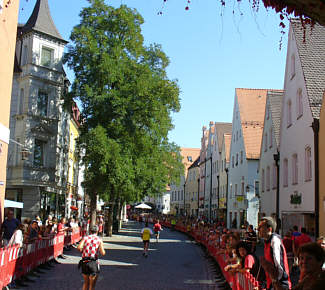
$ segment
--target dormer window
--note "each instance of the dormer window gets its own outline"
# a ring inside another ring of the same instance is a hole
[[[187,156],[187,160],[190,162],[192,162],[192,156]]]
[[[50,48],[42,46],[41,57],[41,65],[43,66],[47,66],[47,67],[51,66],[51,65],[53,61],[54,50]]]

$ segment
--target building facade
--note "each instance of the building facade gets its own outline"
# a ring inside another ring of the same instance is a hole
[[[319,165],[319,219],[319,236],[324,236],[325,234],[325,178],[321,178],[325,175],[325,103],[324,99],[325,95],[324,91],[322,107],[320,116],[319,145],[319,161],[318,159]]]
[[[195,160],[196,160],[200,153],[200,149],[198,148],[181,148],[180,153],[182,157],[182,162],[184,165],[184,175],[180,176],[180,180],[179,184],[172,183],[170,186],[171,198],[170,205],[171,203],[171,214],[180,215],[184,215],[186,214],[185,207],[185,190],[186,180],[188,172],[188,169],[194,161]]]
[[[280,180],[280,209],[282,220],[282,231],[286,231],[294,225],[306,228],[311,233],[318,229],[317,222],[317,199],[316,183],[315,160],[315,137],[318,133],[318,126],[323,94],[325,87],[325,54],[324,50],[325,40],[325,28],[317,24],[312,29],[307,24],[305,32],[299,20],[291,20],[288,38],[288,44],[285,75],[283,104],[280,135]]]
[[[257,227],[259,207],[258,186],[259,182],[258,171],[258,165],[260,154],[260,149],[262,137],[266,98],[267,90],[259,89],[236,89],[233,114],[232,131],[232,136],[230,152],[229,179],[227,203],[227,223],[228,227],[238,228],[242,226],[247,222],[255,227]]]
[[[17,142],[9,145],[7,180],[6,196],[11,199],[21,201],[25,204],[21,217],[32,217],[38,214],[44,216],[50,213],[58,215],[64,213],[65,196],[67,179],[66,173],[68,156],[68,133],[69,129],[68,116],[62,107],[62,98],[67,82],[62,64],[63,53],[66,42],[57,30],[51,18],[47,0],[37,0],[33,12],[26,24],[18,27],[16,46],[16,59],[12,90],[10,118],[10,138]],[[20,157],[20,149],[16,143],[22,144],[27,152],[23,161]]]
[[[259,169],[259,178],[260,182],[259,184],[260,206],[260,215],[271,216],[275,216],[279,217],[279,192],[278,185],[279,157],[279,146],[280,124],[282,105],[283,91],[268,91],[267,94],[264,124],[260,154]]]
[[[198,214],[199,192],[200,181],[199,177],[199,166],[200,158],[198,157],[192,164],[188,169],[188,173],[187,175],[185,189],[185,204],[186,216],[190,216],[194,217],[195,215],[197,218]]]

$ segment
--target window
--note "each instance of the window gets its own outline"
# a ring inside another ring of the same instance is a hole
[[[238,153],[236,153],[236,166],[238,166]]]
[[[291,100],[288,100],[287,103],[287,127],[288,127],[292,125],[292,111],[291,113],[292,107],[291,109],[292,105]]]
[[[264,192],[265,191],[264,186],[265,188],[265,173],[264,169],[262,169],[261,184],[261,188],[262,186],[261,191]]]
[[[232,156],[232,168],[234,168],[234,156]]]
[[[232,184],[230,184],[230,198],[232,198]]]
[[[293,154],[292,159],[292,184],[297,184],[298,182],[298,159],[297,154]]]
[[[305,150],[305,181],[310,181],[312,178],[312,164],[311,151],[311,147],[308,146]]]
[[[277,188],[277,168],[275,164],[273,164],[273,175],[272,173],[273,177],[273,182],[272,187],[273,189]]]
[[[288,159],[284,159],[283,164],[283,186],[286,187],[288,186]]]
[[[50,66],[52,62],[53,49],[48,48],[46,47],[42,47],[41,54],[41,65],[44,66]]]
[[[240,154],[240,162],[242,165],[243,161],[243,151],[241,151]]]
[[[23,87],[20,91],[20,96],[19,103],[18,114],[22,114],[23,112],[24,95],[24,90]]]
[[[236,141],[238,141],[238,130],[236,133]]]
[[[187,160],[190,162],[194,162],[192,160],[192,156],[187,156]]]
[[[270,189],[270,167],[268,166],[266,170],[266,190],[269,191]]]
[[[238,194],[238,186],[239,185],[235,184],[235,196],[239,195]]]
[[[297,91],[297,119],[299,119],[303,114],[303,105],[302,94],[302,90],[300,87]]]
[[[272,148],[273,142],[272,138],[273,134],[273,130],[271,126],[269,132],[269,148]]]
[[[37,167],[45,166],[44,165],[44,143],[46,142],[36,139],[35,138],[34,151],[34,158],[33,165]]]
[[[28,61],[28,49],[27,45],[24,45],[23,49],[22,58],[22,65],[26,65]]]
[[[291,80],[295,75],[295,56],[293,53],[291,56]]]
[[[268,138],[267,133],[265,133],[264,138],[264,149],[265,153],[267,150],[267,143],[268,139],[266,138]]]
[[[47,116],[48,98],[48,97],[47,93],[41,91],[40,90],[38,94],[37,105],[37,110],[39,115],[43,116]]]
[[[257,180],[255,180],[254,184],[255,182],[255,195],[259,195],[259,181]]]
[[[241,185],[241,195],[244,195],[245,193],[245,185],[244,180],[242,180]]]

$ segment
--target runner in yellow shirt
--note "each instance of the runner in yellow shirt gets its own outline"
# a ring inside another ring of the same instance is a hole
[[[146,258],[148,255],[148,251],[150,239],[151,235],[153,235],[152,229],[148,227],[148,222],[146,222],[145,226],[141,231],[142,241],[143,239],[144,250],[143,254]]]

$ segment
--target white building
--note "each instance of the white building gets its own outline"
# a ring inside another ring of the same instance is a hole
[[[259,200],[257,193],[259,181],[258,172],[258,165],[260,154],[260,149],[262,137],[267,89],[236,89],[233,114],[232,131],[232,137],[230,153],[230,158],[227,206],[227,211],[228,215],[227,222],[228,227],[238,228],[246,222],[256,227],[258,222]]]
[[[267,95],[265,112],[264,127],[262,137],[262,141],[260,153],[259,172],[259,176],[260,182],[259,186],[260,202],[260,214],[267,216],[277,216],[279,213],[279,196],[277,199],[278,176],[279,156],[279,143],[280,129],[282,106],[283,91],[268,91]]]
[[[282,217],[282,229],[284,232],[294,225],[302,226],[306,227],[308,231],[312,232],[317,226],[315,226],[315,166],[315,145],[314,140],[318,133],[318,126],[323,94],[325,87],[325,27],[316,24],[312,29],[307,24],[305,32],[302,27],[300,20],[292,20],[290,24],[284,85],[284,92],[280,134],[280,210]]]
[[[62,64],[62,59],[64,48],[67,43],[56,29],[50,14],[47,0],[37,0],[32,14],[25,25],[19,26],[16,47],[16,58],[12,92],[10,120],[10,138],[21,144],[30,154],[22,161],[20,152],[22,148],[12,142],[9,147],[7,185],[6,194],[8,198],[24,202],[22,217],[32,217],[40,213],[45,216],[50,213],[64,212],[66,184],[67,180],[67,151],[69,126],[68,121],[68,115],[62,110],[62,95],[66,83],[66,79]]]

